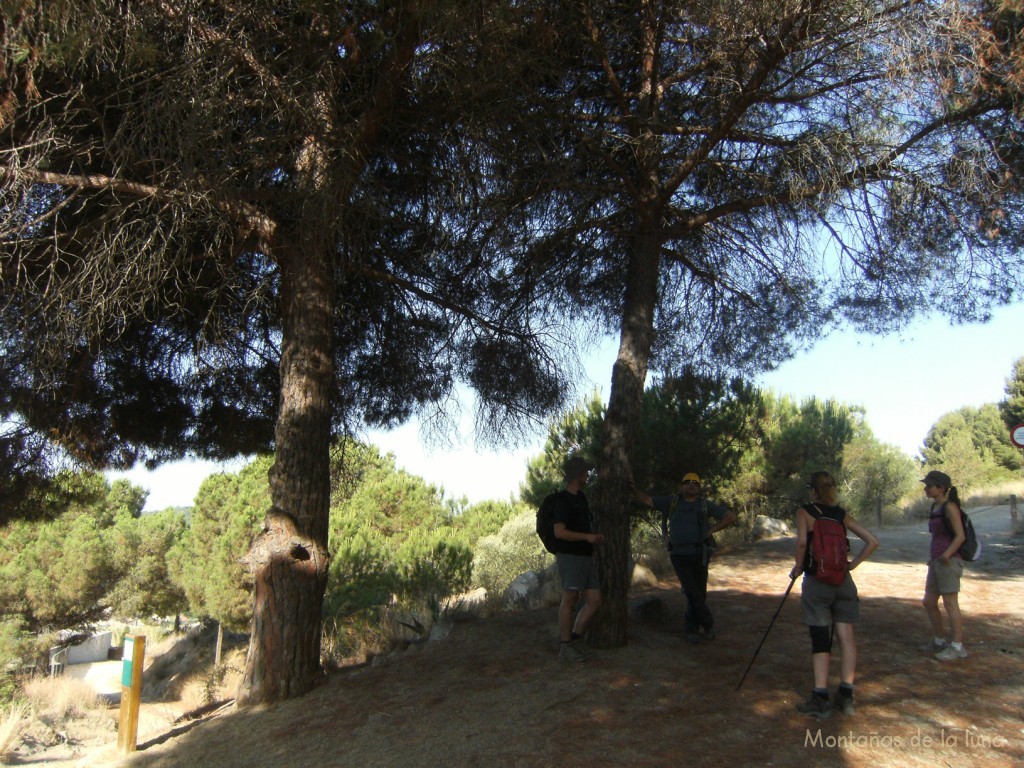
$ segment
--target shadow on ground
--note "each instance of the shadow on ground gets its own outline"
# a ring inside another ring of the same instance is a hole
[[[917,649],[929,634],[920,599],[925,567],[900,551],[897,535],[889,536],[891,554],[855,571],[862,598],[856,715],[819,721],[796,713],[794,705],[805,698],[811,684],[809,642],[799,616],[799,584],[783,604],[792,541],[767,542],[722,552],[713,568],[710,602],[718,620],[718,641],[692,646],[681,639],[683,601],[674,584],[664,583],[636,594],[635,601],[662,601],[664,608],[632,623],[628,647],[600,651],[583,665],[560,664],[555,653],[555,608],[460,622],[446,640],[390,657],[386,664],[342,670],[301,700],[219,716],[174,738],[154,742],[120,764],[132,767],[297,765],[348,766],[642,766],[841,765],[846,766],[1019,765],[1024,758],[1024,653],[1022,649],[1024,578],[1020,569],[996,562],[1020,552],[1021,538],[1005,535],[1006,552],[994,551],[988,570],[969,568],[961,600],[967,617],[969,659],[944,665]],[[740,691],[736,687],[780,602],[780,613]],[[901,533],[912,548],[916,534]]]

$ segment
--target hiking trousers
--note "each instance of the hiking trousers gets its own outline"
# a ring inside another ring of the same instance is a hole
[[[702,553],[695,554],[678,554],[672,553],[670,557],[673,567],[680,582],[681,588],[687,599],[687,608],[684,620],[686,632],[696,632],[702,627],[708,632],[714,627],[714,619],[706,603],[708,575],[708,566]]]

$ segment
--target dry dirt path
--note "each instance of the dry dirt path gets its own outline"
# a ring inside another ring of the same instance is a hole
[[[657,599],[663,607],[631,622],[628,647],[601,651],[581,666],[558,663],[555,652],[555,608],[458,623],[446,640],[390,657],[386,664],[343,670],[308,696],[273,707],[230,712],[175,736],[140,737],[140,752],[119,760],[107,749],[78,764],[129,768],[295,766],[587,766],[807,766],[1020,766],[1024,759],[1024,538],[1010,534],[1006,507],[980,512],[974,519],[987,549],[984,561],[968,566],[962,594],[969,659],[944,665],[917,649],[930,633],[921,603],[928,540],[922,524],[878,531],[884,546],[855,573],[862,599],[856,714],[818,722],[793,710],[811,687],[809,640],[799,620],[799,584],[784,603],[793,539],[766,542],[723,550],[713,567],[709,601],[717,617],[719,638],[714,644],[689,645],[681,639],[683,601],[674,582],[639,591],[633,601]],[[780,602],[781,612],[741,690],[736,687]]]

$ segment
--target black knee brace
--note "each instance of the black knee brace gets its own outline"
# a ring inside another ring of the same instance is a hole
[[[809,631],[811,640],[812,654],[821,653],[830,653],[832,648],[832,643],[830,629],[828,626],[821,626],[809,625]]]

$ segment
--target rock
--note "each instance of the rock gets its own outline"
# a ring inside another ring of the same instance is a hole
[[[504,610],[530,610],[557,605],[561,598],[561,590],[559,584],[556,565],[552,565],[542,571],[529,571],[518,576],[508,587],[502,597],[502,606]]]
[[[540,581],[538,573],[534,571],[528,571],[515,578],[505,591],[502,602],[504,610],[523,609],[529,609],[532,596],[539,591]]]
[[[428,641],[437,641],[446,638],[452,630],[453,625],[451,621],[440,617],[432,626],[429,633]]]
[[[631,604],[630,609],[630,619],[652,624],[662,624],[668,619],[668,610],[664,601],[659,596],[648,596],[639,599]]]
[[[791,535],[791,531],[790,527],[786,521],[781,520],[762,515],[758,515],[755,519],[751,533],[754,540],[759,540],[767,538],[772,538]]]
[[[633,562],[631,570],[631,587],[646,586],[656,586],[658,581],[656,576],[650,569],[643,565]]]

